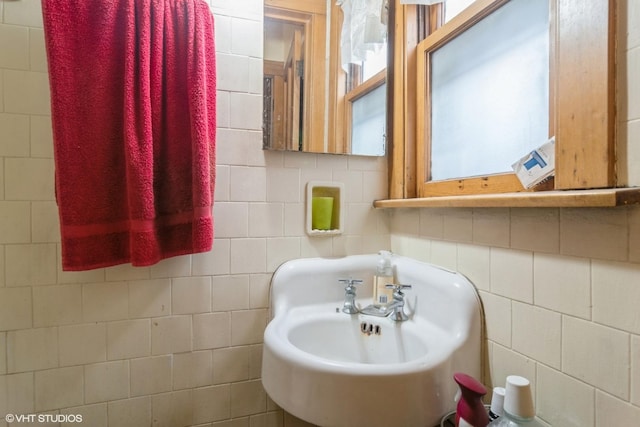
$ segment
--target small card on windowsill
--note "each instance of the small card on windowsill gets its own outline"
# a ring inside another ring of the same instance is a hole
[[[523,186],[527,189],[530,189],[548,178],[554,175],[555,169],[555,137],[551,137],[548,141],[525,156],[513,164],[512,167]]]

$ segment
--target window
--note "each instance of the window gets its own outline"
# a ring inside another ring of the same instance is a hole
[[[537,136],[528,142],[537,146],[544,142],[543,136],[556,135],[556,175],[550,189],[610,188],[615,186],[615,96],[614,63],[615,8],[613,0],[548,0],[548,74],[542,84],[548,84],[547,116],[537,120]],[[433,157],[434,133],[446,142],[446,122],[433,123],[437,110],[447,106],[438,97],[438,87],[434,91],[433,74],[443,70],[433,69],[434,59],[476,26],[502,8],[533,3],[514,0],[477,0],[434,31],[433,22],[442,22],[446,19],[422,19],[432,25],[430,33],[424,40],[410,43],[417,24],[412,20],[419,15],[414,6],[397,6],[396,17],[404,23],[404,32],[396,36],[393,49],[403,49],[402,56],[394,61],[394,76],[402,82],[393,81],[394,86],[404,87],[404,100],[394,95],[394,104],[404,103],[404,108],[394,108],[393,130],[394,146],[390,191],[390,198],[424,197],[451,195],[467,195],[521,191],[522,187],[513,173],[491,173],[484,171],[461,172],[451,177],[446,166],[432,178],[432,163],[438,159],[439,142],[435,141],[436,153]],[[544,96],[531,101],[529,95],[520,95],[518,103],[514,108],[528,110],[532,103],[545,103]],[[417,93],[415,121],[411,117],[410,95],[413,88]],[[412,66],[414,51],[417,73],[415,83],[411,79],[411,73],[400,68]],[[465,119],[457,112],[449,113],[454,124]],[[500,147],[492,150],[495,158],[501,156],[504,150]],[[495,49],[495,42],[487,42],[484,47]],[[496,73],[492,83],[502,84]],[[506,172],[502,165],[494,172]],[[444,17],[444,9],[440,6],[438,12]],[[509,157],[507,163],[517,160]],[[426,15],[434,15],[432,9]]]
[[[549,12],[548,1],[512,0],[467,30],[431,52],[429,58],[431,124],[430,128],[431,152],[427,174],[435,181],[510,172],[512,163],[549,139]]]

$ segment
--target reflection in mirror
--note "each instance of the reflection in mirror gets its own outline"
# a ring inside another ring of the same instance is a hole
[[[264,40],[263,145],[264,149],[385,156],[387,35],[386,22],[388,11],[388,0],[265,0]]]
[[[304,26],[296,23],[271,19],[264,19],[265,32],[275,35],[269,41],[265,41],[264,82],[264,132],[265,144],[273,149],[302,150],[302,135],[300,131],[304,122],[301,113],[304,101],[302,89],[303,85],[304,56],[302,50],[304,39]]]
[[[263,147],[268,148],[298,151],[323,151],[325,135],[324,125],[326,88],[326,34],[327,26],[326,1],[266,0],[264,14],[264,72]]]
[[[372,155],[383,156],[385,152],[386,104],[386,86],[384,83],[384,73],[376,79],[372,79],[376,86],[350,101],[351,107],[351,118],[350,153],[360,155]]]
[[[341,66],[346,75],[345,111],[346,151],[352,154],[367,155],[385,155],[386,113],[386,98],[387,24],[388,12],[385,1],[340,0],[336,3],[341,7],[335,11],[343,17],[340,39]]]

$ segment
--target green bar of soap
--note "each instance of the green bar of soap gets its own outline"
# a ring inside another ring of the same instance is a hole
[[[333,197],[312,197],[312,229],[317,230],[331,230],[334,199]]]

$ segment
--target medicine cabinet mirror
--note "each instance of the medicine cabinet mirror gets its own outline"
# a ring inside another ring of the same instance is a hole
[[[386,152],[387,101],[386,75],[388,57],[387,48],[387,22],[390,5],[388,0],[265,0],[264,9],[263,124],[263,145],[264,149],[326,153],[383,156]]]

